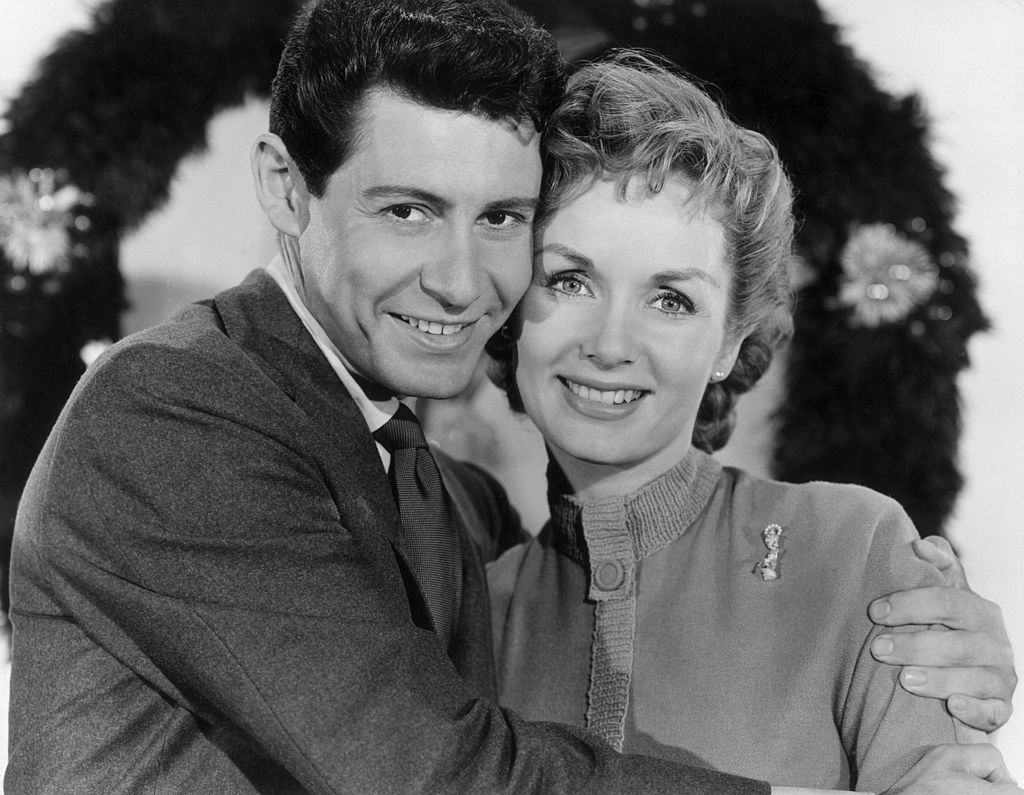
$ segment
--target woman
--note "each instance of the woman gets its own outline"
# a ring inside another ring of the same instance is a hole
[[[966,733],[936,700],[910,697],[896,683],[896,669],[874,662],[868,648],[875,631],[863,608],[873,597],[940,578],[908,549],[914,528],[897,503],[861,487],[826,484],[791,485],[761,480],[719,465],[710,455],[731,435],[735,400],[757,382],[791,328],[788,271],[793,231],[790,184],[769,141],[734,124],[693,84],[642,58],[623,56],[576,72],[549,132],[545,206],[538,222],[534,280],[509,331],[492,342],[499,383],[542,431],[548,448],[550,521],[536,539],[505,554],[490,571],[501,702],[526,716],[585,725],[622,750],[676,758],[793,786],[883,790],[911,768],[926,746],[961,741]]]

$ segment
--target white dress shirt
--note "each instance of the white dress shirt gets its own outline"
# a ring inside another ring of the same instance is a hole
[[[399,401],[393,397],[383,401],[370,399],[352,374],[351,367],[302,300],[294,281],[298,274],[296,258],[298,249],[284,235],[279,235],[280,254],[273,259],[266,269],[279,285],[293,309],[360,410],[371,433],[382,427],[398,409]],[[390,453],[378,442],[377,449],[386,472],[390,464]]]

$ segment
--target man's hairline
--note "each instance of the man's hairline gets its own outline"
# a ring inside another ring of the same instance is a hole
[[[415,95],[413,91],[409,90],[378,77],[370,80],[353,103],[351,133],[344,157],[326,177],[324,184],[324,190],[337,172],[360,151],[364,144],[369,120],[367,110],[371,96],[391,94],[426,108],[471,115],[484,120],[495,122],[507,122],[512,130],[527,124],[536,136],[542,134],[530,116],[518,118],[511,115],[496,117],[480,109],[454,109],[431,103]]]

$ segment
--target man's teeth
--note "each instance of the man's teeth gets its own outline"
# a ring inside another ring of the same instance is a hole
[[[600,390],[592,388],[567,380],[565,383],[572,392],[583,399],[609,404],[619,404],[632,402],[638,399],[645,393],[641,390],[630,389],[620,390]]]
[[[428,334],[441,335],[449,335],[454,334],[466,327],[469,324],[443,324],[439,322],[418,319],[402,315],[401,319],[411,325]]]

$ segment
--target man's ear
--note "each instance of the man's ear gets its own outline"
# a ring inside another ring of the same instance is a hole
[[[257,138],[251,153],[251,164],[258,199],[265,214],[275,228],[284,234],[298,239],[309,222],[309,195],[303,179],[282,140],[276,134],[264,133]]]

